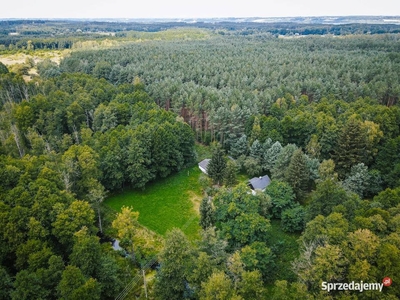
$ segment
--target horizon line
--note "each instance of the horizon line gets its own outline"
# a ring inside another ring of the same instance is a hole
[[[301,15],[297,15],[295,16],[243,16],[239,17],[235,16],[229,17],[217,17],[219,16],[211,17],[0,17],[0,20],[83,20],[100,20],[104,19],[113,20],[155,20],[153,19],[162,20],[190,19],[202,19],[206,20],[215,19],[266,19],[289,18],[319,18],[326,17],[324,18],[362,17],[379,17],[400,18],[400,15],[315,15],[311,16]]]

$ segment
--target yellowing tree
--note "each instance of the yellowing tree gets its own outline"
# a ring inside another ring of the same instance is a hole
[[[200,298],[202,300],[209,300],[213,299],[218,300],[226,300],[231,299],[238,296],[234,292],[233,286],[231,281],[227,275],[223,271],[219,271],[212,274],[208,280],[202,284],[202,290]]]
[[[366,137],[366,150],[368,158],[368,162],[370,162],[377,155],[378,151],[378,147],[377,147],[379,142],[383,136],[383,132],[380,129],[380,128],[379,124],[377,124],[371,121],[365,120],[361,125],[365,133]]]
[[[121,241],[122,243],[127,245],[127,249],[129,253],[131,253],[134,257],[134,245],[133,241],[138,225],[138,220],[139,214],[138,212],[134,212],[132,207],[123,206],[121,212],[117,214],[116,219],[112,222],[112,226],[117,232],[117,236]]]

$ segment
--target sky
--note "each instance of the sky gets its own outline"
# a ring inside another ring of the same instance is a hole
[[[65,1],[43,0],[4,0],[0,7],[0,18],[190,18],[241,17],[276,17],[299,16],[338,16],[361,15],[377,15],[400,16],[400,0],[333,0],[329,1],[317,0],[200,0],[193,1],[187,0],[87,0],[69,0]]]

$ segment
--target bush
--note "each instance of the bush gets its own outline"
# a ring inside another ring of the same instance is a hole
[[[211,178],[206,175],[202,173],[202,175],[201,173],[198,180],[200,187],[201,185],[202,190],[205,191],[210,187],[212,186],[212,182]]]
[[[248,157],[244,162],[243,164],[247,174],[252,177],[260,176],[262,173],[262,168],[260,162],[256,159],[252,157]]]
[[[1,61],[0,63],[0,74],[5,74],[9,73],[8,69]]]
[[[295,206],[297,207],[287,209],[282,212],[281,219],[281,225],[283,230],[287,232],[290,232],[301,231],[304,229],[305,225],[305,210],[301,205]]]
[[[270,185],[266,187],[265,193],[270,196],[272,204],[272,213],[273,217],[278,219],[281,218],[282,212],[288,209],[295,207],[298,203],[294,201],[295,196],[292,189],[288,183],[283,181],[273,180]]]

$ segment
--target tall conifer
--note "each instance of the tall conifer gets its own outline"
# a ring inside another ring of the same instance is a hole
[[[223,151],[220,145],[218,144],[214,149],[211,160],[210,161],[207,167],[207,172],[210,177],[213,181],[215,183],[219,185],[221,184],[225,176],[226,162]]]
[[[342,179],[349,172],[352,166],[364,162],[366,151],[366,144],[365,133],[361,125],[360,121],[353,117],[351,117],[343,128],[339,136],[336,148],[333,156],[338,174]]]
[[[293,154],[292,158],[291,158],[287,173],[287,180],[293,189],[296,195],[297,200],[303,199],[308,187],[309,175],[309,170],[308,170],[306,158],[304,154],[301,149],[297,149]]]

